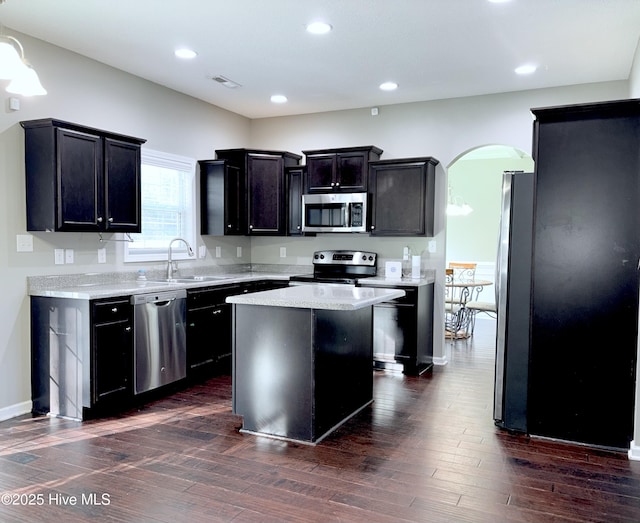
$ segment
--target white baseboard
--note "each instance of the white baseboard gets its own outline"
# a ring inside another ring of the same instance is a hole
[[[631,461],[632,460],[640,461],[640,446],[636,445],[636,444],[635,440],[630,442],[630,448],[628,452],[628,457]]]
[[[31,400],[24,402],[8,406],[0,409],[0,421],[2,421],[25,414],[31,412],[32,406]]]
[[[445,355],[441,357],[433,357],[433,364],[436,365],[444,365],[448,364],[448,361]]]

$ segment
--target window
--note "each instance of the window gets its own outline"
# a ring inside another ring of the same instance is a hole
[[[195,250],[195,160],[152,150],[148,150],[143,147],[141,157],[142,163],[141,174],[142,228],[140,234],[130,234],[133,241],[125,243],[124,262],[166,260],[169,243],[173,238],[180,237],[186,239]],[[184,259],[188,257],[186,248],[182,242],[176,242],[172,249],[173,259]]]

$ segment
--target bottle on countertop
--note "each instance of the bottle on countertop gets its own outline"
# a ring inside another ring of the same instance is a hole
[[[402,278],[411,278],[412,267],[411,252],[411,247],[407,246],[403,248],[402,272]]]

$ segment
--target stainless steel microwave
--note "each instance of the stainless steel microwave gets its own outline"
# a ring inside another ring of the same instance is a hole
[[[303,215],[302,220],[302,231],[307,232],[366,232],[366,211],[367,193],[331,193],[327,194],[306,194],[302,196]]]

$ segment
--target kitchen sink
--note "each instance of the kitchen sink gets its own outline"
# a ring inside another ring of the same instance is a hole
[[[151,282],[162,283],[186,283],[201,282],[221,280],[228,279],[228,276],[188,276],[184,277],[176,278],[171,278],[147,280]]]

